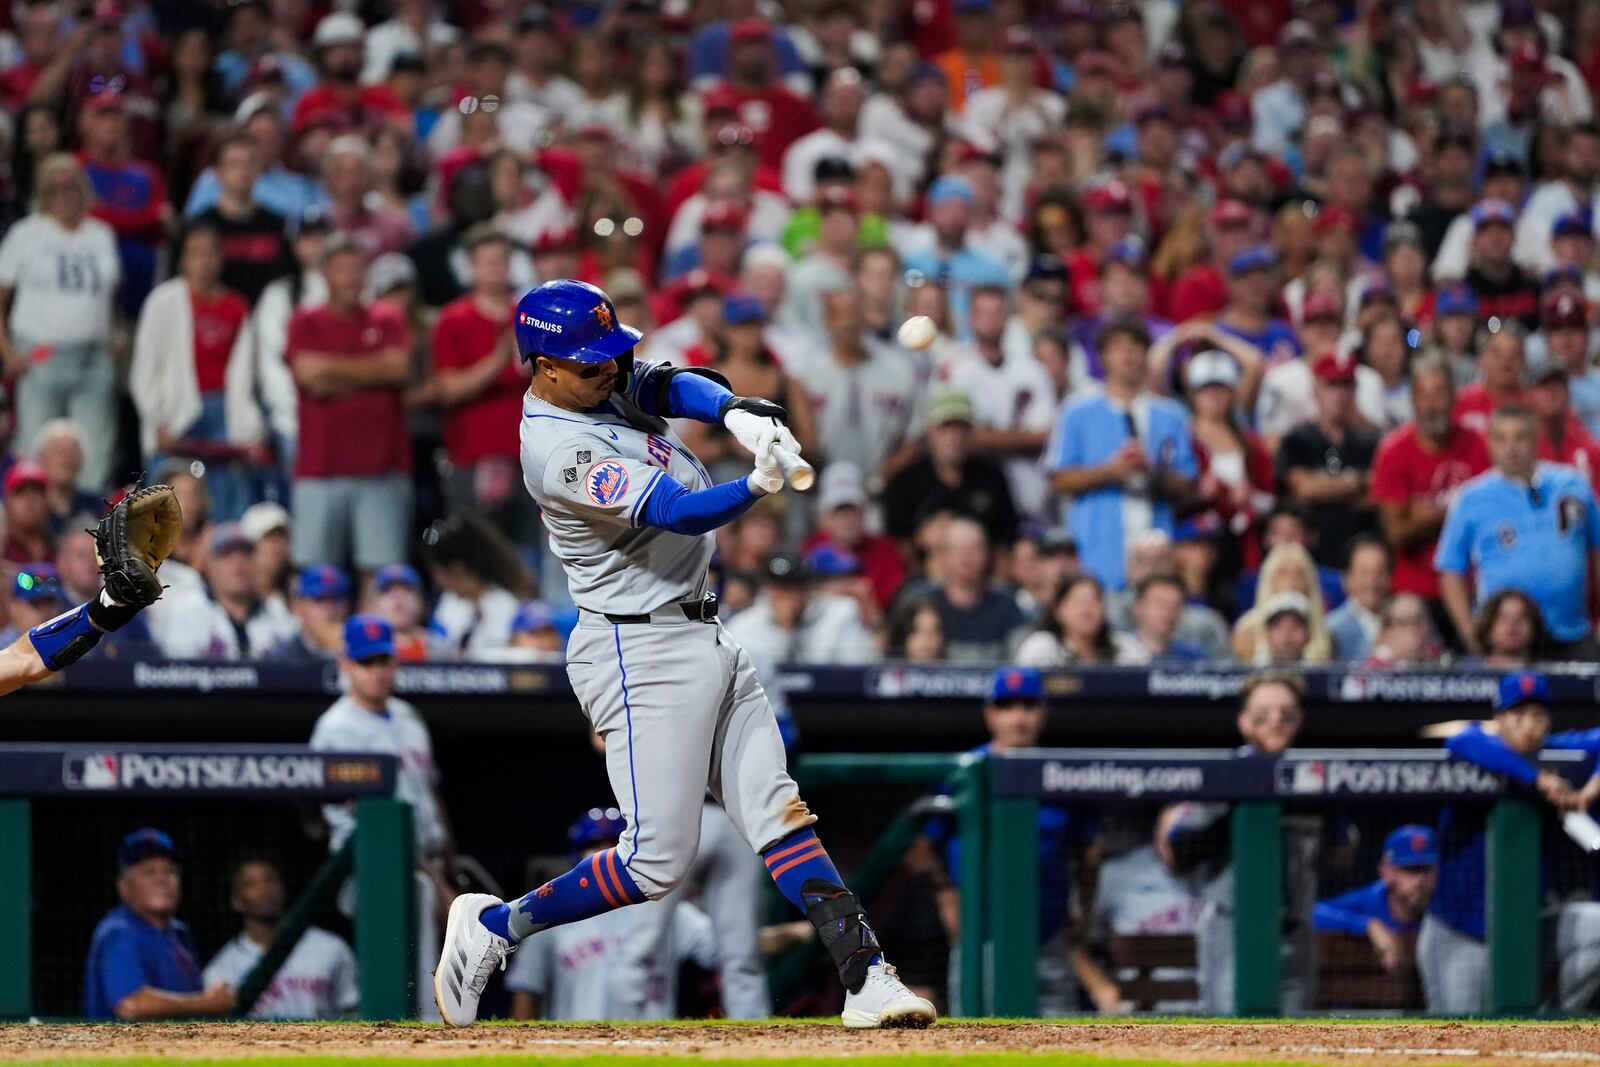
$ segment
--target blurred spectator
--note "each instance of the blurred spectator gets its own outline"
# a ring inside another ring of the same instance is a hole
[[[233,991],[221,983],[202,990],[201,974],[186,924],[176,918],[181,892],[178,850],[166,832],[145,827],[125,835],[118,846],[116,888],[120,903],[96,925],[85,966],[84,1017],[93,1021],[161,1019],[232,1014],[235,1006]]]
[[[328,212],[334,228],[357,239],[369,258],[402,250],[410,241],[412,236],[410,220],[402,210],[373,202],[372,150],[367,138],[354,134],[345,134],[335,138],[325,149],[321,162],[323,182],[329,196]]]
[[[266,601],[273,601],[286,608],[293,570],[290,549],[290,517],[282,505],[269,501],[252,505],[241,518],[239,524],[245,535],[255,543],[254,564],[254,579],[257,596]]]
[[[1311,362],[1316,384],[1316,417],[1287,433],[1277,455],[1276,471],[1285,495],[1307,506],[1320,534],[1313,551],[1319,563],[1332,564],[1339,561],[1351,537],[1372,527],[1369,490],[1370,474],[1378,444],[1378,435],[1354,421],[1355,360],[1349,355],[1333,352],[1320,354]]]
[[[490,519],[517,544],[536,544],[540,528],[535,510],[526,506],[520,478],[517,428],[528,377],[515,356],[510,330],[514,299],[510,275],[512,246],[506,237],[488,224],[482,224],[462,236],[461,246],[470,264],[473,290],[443,308],[432,333],[433,377],[412,395],[412,402],[432,403],[444,408],[443,441],[451,469],[445,484],[452,508],[474,508]]]
[[[393,17],[370,28],[365,37],[365,53],[360,79],[363,84],[372,85],[386,80],[395,58],[405,55],[425,55],[433,50],[454,43],[461,32],[450,23],[436,17],[433,4],[425,0],[398,0],[393,6]]]
[[[880,608],[888,609],[905,579],[905,565],[894,539],[888,535],[869,532],[866,525],[867,496],[860,470],[847,460],[836,460],[821,470],[817,495],[817,530],[801,544],[802,551],[808,554],[825,546],[853,555],[860,563],[862,573],[870,582],[873,594]]]
[[[1533,366],[1528,371],[1525,401],[1538,426],[1539,460],[1571,466],[1588,479],[1593,487],[1600,478],[1600,446],[1584,427],[1572,410],[1569,377],[1564,365],[1553,362],[1545,362]]]
[[[1197,464],[1200,472],[1194,503],[1202,508],[1201,519],[1214,522],[1225,533],[1224,542],[1237,548],[1229,554],[1229,563],[1236,566],[1243,555],[1256,522],[1270,509],[1276,489],[1271,458],[1259,437],[1239,420],[1240,399],[1252,390],[1245,378],[1245,366],[1259,374],[1259,354],[1241,342],[1233,341],[1238,353],[1211,349],[1196,353],[1184,367],[1184,379],[1193,416],[1191,427]],[[1188,325],[1176,329],[1169,337],[1191,333]],[[1240,356],[1256,357],[1254,363],[1241,363]]]
[[[191,591],[174,596],[172,608],[156,617],[163,623],[154,634],[163,655],[176,659],[255,660],[295,640],[300,627],[283,603],[259,598],[255,583],[255,543],[238,523],[220,523],[212,529],[208,542],[204,592]]]
[[[1589,480],[1570,467],[1537,461],[1536,420],[1526,407],[1506,405],[1497,409],[1490,426],[1489,445],[1494,467],[1462,487],[1447,513],[1434,563],[1440,572],[1440,593],[1456,629],[1473,655],[1482,653],[1472,626],[1472,606],[1503,588],[1520,588],[1538,604],[1553,645],[1549,652],[1558,659],[1591,658],[1600,653],[1587,614],[1587,602],[1600,572],[1600,516]],[[1469,593],[1468,572],[1474,574],[1475,586]]]
[[[40,427],[38,435],[31,444],[32,454],[46,474],[45,496],[50,516],[51,537],[60,537],[71,520],[83,515],[99,516],[105,506],[101,494],[80,489],[79,479],[84,457],[82,432],[74,420],[62,418],[49,421]]]
[[[1389,553],[1383,542],[1372,534],[1357,535],[1348,545],[1343,581],[1346,598],[1342,604],[1327,615],[1326,625],[1333,644],[1333,659],[1351,661],[1365,659],[1379,633],[1381,614],[1391,589],[1391,570]]]
[[[1260,607],[1260,616],[1263,621],[1261,639],[1257,642],[1255,660],[1259,665],[1272,666],[1292,665],[1305,661],[1307,649],[1312,637],[1310,600],[1305,595],[1297,592],[1280,592],[1268,597]]]
[[[1449,369],[1453,385],[1457,390],[1476,383],[1479,379],[1476,344],[1477,330],[1477,308],[1475,296],[1463,284],[1448,284],[1440,287],[1434,297],[1434,315],[1429,342],[1412,364],[1412,390],[1414,407],[1416,402],[1416,368],[1418,363],[1431,359],[1444,362]]]
[[[1508,587],[1491,594],[1480,607],[1474,623],[1475,646],[1481,651],[1476,661],[1487,667],[1500,670],[1525,669],[1542,656],[1547,643],[1547,636],[1539,607],[1530,596],[1518,589]]]
[[[1385,970],[1397,974],[1414,968],[1415,941],[1395,935],[1417,934],[1438,883],[1439,847],[1432,828],[1410,823],[1396,828],[1386,836],[1378,869],[1378,880],[1331,899],[1316,902],[1312,920],[1317,931],[1346,933],[1367,938]]]
[[[1076,544],[1063,526],[1044,529],[1028,525],[1023,527],[1012,549],[1010,562],[1013,579],[1019,587],[1018,597],[1025,610],[1043,613],[1055,600],[1063,582],[1068,578],[1081,573]]]
[[[79,161],[96,197],[91,213],[109,225],[116,234],[121,267],[118,290],[118,306],[124,317],[134,318],[155,281],[157,253],[174,214],[159,171],[147,163],[130,155],[129,131],[125,111],[127,101],[122,92],[109,88],[93,92],[85,102],[79,119],[80,143]]]
[[[262,176],[261,151],[256,139],[244,132],[231,134],[219,142],[214,153],[214,171],[217,189],[215,202],[203,210],[192,213],[191,225],[212,227],[221,237],[222,253],[221,281],[224,286],[237,293],[253,308],[268,284],[293,267],[284,217],[260,204],[254,191]]]
[[[1369,666],[1396,667],[1412,667],[1428,665],[1439,661],[1441,649],[1433,631],[1426,602],[1414,594],[1402,593],[1396,595],[1384,605],[1380,618],[1379,633],[1366,661]]]
[[[111,480],[111,465],[119,421],[115,398],[115,373],[110,346],[114,292],[121,277],[114,232],[102,221],[88,217],[94,193],[80,165],[70,156],[57,153],[40,162],[32,213],[10,227],[0,245],[0,307],[8,311],[7,328],[0,332],[0,364],[15,383],[17,440],[34,441],[42,424],[63,415],[96,431],[86,445],[80,485],[91,492],[104,488]]]
[[[925,454],[895,474],[883,490],[884,521],[887,532],[904,543],[927,516],[944,510],[970,516],[981,524],[991,544],[1007,547],[1016,535],[1018,519],[1004,473],[994,461],[972,455],[975,414],[971,399],[966,393],[949,391],[937,395],[929,406]]]
[[[1062,581],[1057,598],[1042,611],[1035,628],[1019,645],[1014,658],[1019,665],[1052,668],[1084,663],[1111,663],[1120,653],[1108,622],[1104,592],[1097,581],[1089,575],[1079,574]]]
[[[242,101],[234,117],[244,133],[257,147],[259,166],[251,191],[253,200],[263,208],[283,218],[292,226],[312,210],[324,210],[328,199],[326,191],[316,182],[295,170],[289,163],[295,149],[287,142],[284,120],[269,93],[253,93]],[[225,177],[222,173],[219,155],[218,166],[202,171],[191,189],[183,212],[191,220],[221,201],[224,180],[235,189],[230,198],[238,200],[236,182],[244,180],[245,174],[235,172]]]
[[[327,286],[321,270],[323,249],[330,231],[326,215],[319,209],[315,209],[289,227],[290,248],[295,259],[289,274],[268,284],[256,306],[252,317],[257,349],[257,386],[275,444],[284,460],[284,467],[291,470],[299,433],[297,385],[286,359],[289,327],[296,310],[321,306],[327,301]]]
[[[370,611],[383,617],[390,625],[393,631],[398,659],[403,662],[429,660],[436,637],[425,625],[426,605],[421,579],[416,569],[406,564],[392,564],[378,569],[373,575]]]
[[[559,663],[564,661],[566,644],[555,614],[547,605],[540,601],[529,601],[521,606],[512,622],[512,638],[509,648],[525,660],[536,662]]]
[[[649,174],[669,173],[693,158],[703,142],[702,111],[698,97],[684,91],[681,71],[673,45],[665,40],[644,40],[634,57],[627,87],[616,93],[606,102],[606,117],[622,143],[628,146],[635,163]]]
[[[1021,640],[1027,621],[1012,590],[992,582],[992,551],[983,526],[975,519],[955,516],[944,523],[940,530],[930,567],[939,577],[908,583],[901,596],[928,598],[940,612],[947,658],[957,662],[995,662],[1005,657]]]
[[[524,6],[513,22],[516,68],[507,79],[507,93],[509,97],[534,103],[553,115],[571,114],[581,105],[582,97],[576,85],[561,72],[563,54],[556,19],[545,5],[538,3],[530,3]]]
[[[1271,245],[1253,245],[1234,255],[1228,262],[1227,302],[1215,319],[1215,327],[1250,344],[1260,351],[1266,366],[1274,366],[1301,354],[1301,346],[1289,324],[1275,316],[1279,258]]]
[[[254,394],[254,342],[244,298],[220,284],[224,248],[219,232],[198,222],[187,230],[178,244],[179,275],[155,287],[139,315],[128,387],[140,416],[141,446],[148,464],[156,467],[168,456],[195,456],[205,461],[216,518],[234,522],[255,499],[250,466],[263,465],[271,457],[266,448],[266,426]]]
[[[0,554],[7,562],[20,565],[35,561],[52,562],[55,557],[55,543],[50,534],[50,514],[47,496],[48,480],[44,468],[32,460],[22,459],[12,464],[4,478],[4,549]]]
[[[822,293],[823,318],[828,340],[827,353],[819,353],[796,372],[815,412],[817,438],[827,461],[847,460],[855,464],[871,482],[883,475],[886,463],[915,433],[922,423],[920,390],[910,362],[897,351],[865,339],[861,294],[850,287]]]
[[[1022,516],[1044,519],[1050,489],[1036,462],[1052,428],[1056,408],[1054,391],[1044,370],[1035,360],[1007,361],[1003,344],[1009,311],[1009,299],[1005,288],[982,287],[972,290],[970,312],[971,342],[956,345],[939,373],[941,382],[971,398],[976,420],[971,442],[972,452],[1002,463],[1015,507]]]
[[[870,632],[863,626],[856,604],[847,598],[815,591],[815,579],[804,556],[780,554],[768,559],[759,593],[751,607],[729,620],[726,627],[748,652],[761,677],[776,678],[779,665],[791,663],[839,664],[864,662],[871,656],[873,645]]]
[[[1307,628],[1307,640],[1300,658],[1309,663],[1327,662],[1333,654],[1332,640],[1326,628],[1324,600],[1317,581],[1316,566],[1304,546],[1287,542],[1272,549],[1264,561],[1253,607],[1239,618],[1233,629],[1234,654],[1244,663],[1264,666],[1272,662],[1274,652],[1267,639],[1273,614],[1300,615]],[[1286,594],[1301,600],[1279,600]]]
[[[1382,440],[1372,464],[1371,495],[1377,505],[1384,536],[1394,555],[1394,589],[1436,601],[1439,594],[1438,577],[1432,560],[1448,505],[1461,485],[1488,467],[1488,449],[1481,435],[1453,421],[1453,389],[1450,369],[1439,356],[1417,357],[1411,368],[1412,400],[1416,415],[1414,422],[1391,432]]]
[[[728,57],[725,82],[705,92],[705,110],[727,112],[755,130],[762,163],[778,169],[789,146],[818,127],[818,119],[810,102],[780,81],[773,25],[755,16],[735,20],[728,31]],[[691,81],[699,79],[691,65]]]
[[[946,658],[947,644],[942,615],[937,604],[925,597],[902,597],[888,615],[884,625],[883,655],[885,659],[921,663],[940,663]]]
[[[1115,634],[1113,640],[1116,650],[1115,662],[1121,665],[1140,665],[1170,661],[1200,662],[1208,658],[1204,648],[1176,638],[1177,629],[1185,605],[1186,595],[1182,582],[1172,574],[1154,574],[1141,579],[1135,588],[1131,607],[1132,629]]]
[[[971,182],[961,175],[943,175],[930,186],[924,198],[929,221],[894,242],[908,271],[917,271],[924,277],[945,287],[949,294],[953,332],[958,339],[970,338],[968,315],[972,291],[985,286],[1010,287],[1011,278],[1004,263],[973,243],[971,233],[976,195]]]
[[[471,513],[458,513],[433,525],[424,536],[431,580],[440,592],[430,629],[436,632],[441,646],[454,655],[469,659],[477,652],[503,648],[510,643],[511,627],[521,600],[527,598],[534,585],[511,545],[496,531]]]
[[[1107,597],[1107,612],[1112,629],[1122,631],[1134,629],[1132,606],[1135,598],[1134,589],[1147,578],[1158,576],[1181,578],[1176,545],[1171,537],[1159,530],[1148,530],[1133,539],[1129,546],[1124,568],[1128,587]],[[1191,597],[1182,608],[1175,637],[1187,646],[1199,646],[1210,660],[1228,660],[1231,656],[1231,644],[1228,624],[1218,612],[1205,603],[1197,603]]]
[[[1250,246],[1256,215],[1250,206],[1238,200],[1223,198],[1215,204],[1207,217],[1206,242],[1207,257],[1187,268],[1177,278],[1171,291],[1170,308],[1173,320],[1179,323],[1208,318],[1228,305],[1228,292],[1225,272],[1235,256]]]
[[[405,324],[384,307],[362,303],[363,252],[353,238],[341,236],[327,240],[320,265],[328,287],[327,305],[296,310],[290,321],[285,356],[298,388],[299,435],[295,455],[295,498],[294,557],[301,564],[316,560],[352,561],[364,571],[404,559],[411,506],[411,450],[401,391],[410,377],[410,341]]]
[[[259,1019],[332,1019],[351,1014],[359,1005],[360,994],[354,953],[344,939],[313,925],[301,934],[272,980],[261,993],[247,1017]],[[282,873],[275,861],[255,856],[238,863],[229,875],[229,906],[241,919],[242,931],[222,946],[205,967],[201,977],[206,987],[224,986],[236,990],[257,966],[273,942],[285,914],[286,894]]]
[[[1072,498],[1069,521],[1087,570],[1109,590],[1119,590],[1125,586],[1123,563],[1126,543],[1144,529],[1157,528],[1172,533],[1174,503],[1183,502],[1197,473],[1187,413],[1177,402],[1150,393],[1145,386],[1148,333],[1140,321],[1123,319],[1107,323],[1098,342],[1106,375],[1104,392],[1074,398],[1064,407],[1057,430],[1057,452],[1047,458],[1055,491]]]
[[[819,167],[825,159],[840,159],[853,168],[859,168],[863,162],[859,125],[862,107],[867,95],[861,74],[853,67],[844,67],[831,73],[819,93],[818,108],[821,127],[797,139],[786,151],[782,161],[783,191],[796,205],[812,202]]]
[[[1573,413],[1592,437],[1600,431],[1600,372],[1595,371],[1590,358],[1590,312],[1583,298],[1575,294],[1561,293],[1546,298],[1543,307],[1540,337],[1544,344],[1544,360],[1562,367],[1567,373]]]
[[[292,126],[297,136],[315,124],[323,124],[337,132],[362,130],[386,121],[406,122],[411,116],[391,89],[385,84],[358,85],[363,66],[366,29],[359,16],[343,11],[336,11],[318,20],[310,44],[318,75],[318,84],[298,97],[293,109]]]
[[[336,657],[342,645],[342,629],[350,612],[350,583],[344,572],[328,564],[318,564],[303,569],[298,577],[291,609],[300,629],[292,637],[268,650],[264,658],[276,661],[296,661],[325,662]]]
[[[1470,215],[1473,225],[1470,264],[1463,279],[1476,298],[1480,321],[1517,322],[1525,332],[1538,327],[1538,286],[1536,281],[1512,260],[1516,209],[1503,200],[1482,199],[1472,209]]]

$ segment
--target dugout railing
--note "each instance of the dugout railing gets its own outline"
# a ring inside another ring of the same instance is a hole
[[[97,821],[119,826],[151,811],[152,806],[175,802],[168,810],[224,820],[240,805],[354,803],[357,827],[344,848],[323,857],[279,925],[274,943],[240,987],[243,1012],[271,979],[319,906],[327,905],[349,876],[354,876],[354,949],[360,977],[359,1017],[376,1020],[414,1017],[416,989],[414,844],[411,808],[395,796],[395,758],[371,753],[314,751],[294,745],[69,745],[17,744],[0,746],[0,866],[9,876],[0,882],[0,955],[8,964],[0,973],[0,1019],[25,1019],[36,1016],[36,955],[48,949],[52,959],[76,959],[79,969],[89,943],[45,946],[34,941],[38,920],[60,904],[36,898],[38,852],[46,848],[57,860],[68,847],[85,860],[102,858],[115,848],[116,838],[85,831],[72,842],[44,839],[79,834],[70,819],[42,819],[50,806],[97,814]],[[326,850],[320,842],[304,841],[301,848]],[[96,864],[81,862],[86,877]],[[217,840],[227,841],[226,825]]]
[[[1236,1014],[1247,1016],[1281,1015],[1280,950],[1284,901],[1283,828],[1286,804],[1371,809],[1421,802],[1459,802],[1487,806],[1485,909],[1490,966],[1489,1013],[1517,1017],[1538,1012],[1541,1004],[1541,809],[1532,795],[1473,765],[1454,760],[1440,750],[1293,750],[1277,758],[1250,758],[1228,750],[1162,751],[1070,749],[1038,749],[964,762],[957,796],[963,825],[963,989],[977,991],[954,1007],[963,1015],[1030,1016],[1038,1010],[1035,970],[1039,872],[1035,836],[1040,802],[1085,802],[1111,806],[1132,803],[1195,801],[1228,803],[1233,874],[1233,947]],[[1546,752],[1544,765],[1578,783],[1579,753]]]

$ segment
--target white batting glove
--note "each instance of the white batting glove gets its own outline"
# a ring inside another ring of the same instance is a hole
[[[767,428],[759,437],[753,450],[755,458],[755,468],[748,477],[748,483],[752,491],[760,495],[772,494],[781,491],[785,484],[784,476],[779,468],[775,452],[775,446],[782,447],[779,443],[779,435],[773,428]]]
[[[759,398],[736,398],[729,403],[722,416],[723,424],[741,445],[753,454],[757,452],[762,434],[770,430],[778,432],[777,445],[798,456],[801,448],[783,420],[787,415],[782,407]]]

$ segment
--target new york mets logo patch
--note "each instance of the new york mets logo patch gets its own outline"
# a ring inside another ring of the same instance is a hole
[[[585,477],[586,491],[592,501],[603,506],[611,505],[623,497],[629,486],[629,477],[625,468],[620,462],[613,460],[606,460],[596,464],[590,468]]]

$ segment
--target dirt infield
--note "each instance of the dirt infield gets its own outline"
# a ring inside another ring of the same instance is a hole
[[[713,1058],[818,1058],[996,1053],[1076,1053],[1136,1060],[1327,1063],[1375,1065],[1467,1063],[1519,1065],[1548,1060],[1600,1065],[1600,1024],[1328,1023],[945,1023],[924,1032],[849,1032],[834,1024],[802,1023],[747,1025],[488,1025],[466,1030],[403,1024],[312,1024],[20,1025],[0,1027],[0,1062],[134,1057],[255,1059],[287,1056],[440,1058],[509,1055],[544,1058],[607,1055]]]

